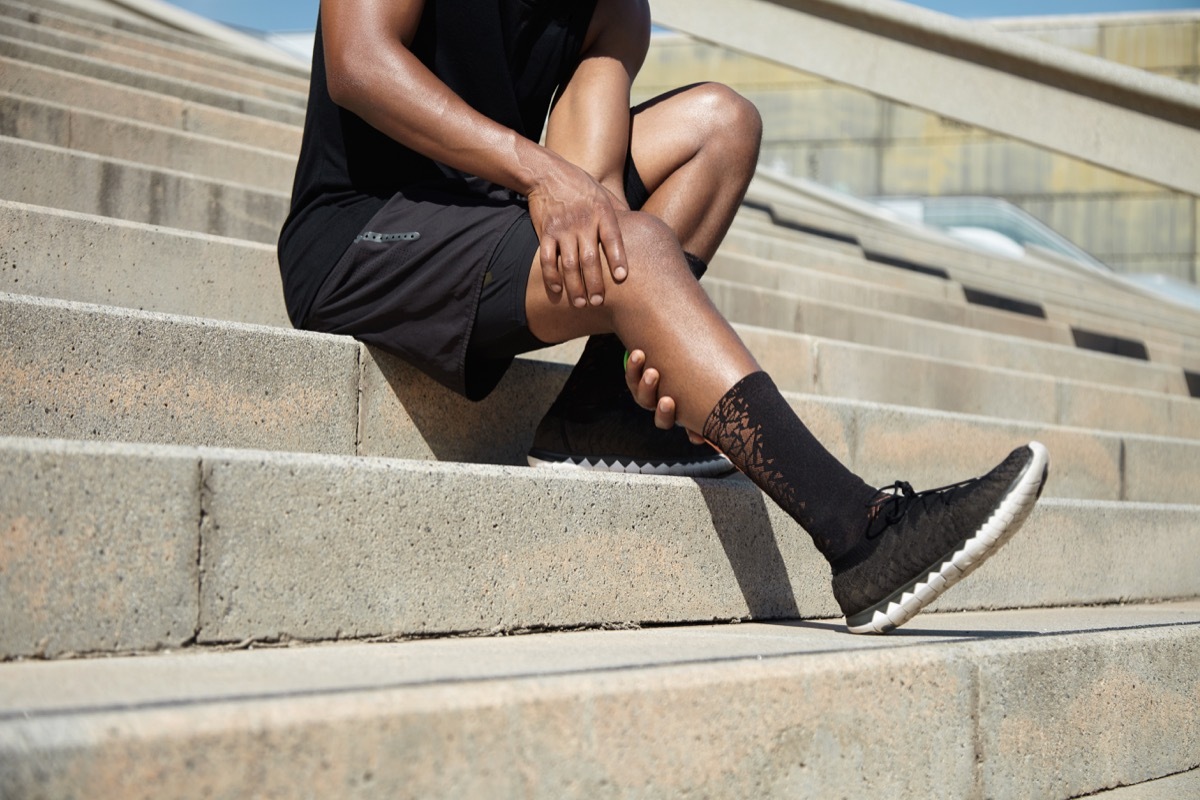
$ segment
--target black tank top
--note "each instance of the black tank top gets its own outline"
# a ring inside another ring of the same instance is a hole
[[[399,144],[333,102],[328,94],[321,27],[318,19],[306,120],[293,190],[291,210],[281,233],[278,250],[287,308],[294,324],[301,325],[322,282],[359,232],[392,195],[409,184],[435,179],[462,179],[463,175]],[[535,141],[540,139],[546,115],[557,93],[573,72],[597,0],[427,0],[411,49],[428,68],[477,111]]]

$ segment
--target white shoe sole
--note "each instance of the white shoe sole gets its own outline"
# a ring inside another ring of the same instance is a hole
[[[608,461],[601,459],[578,459],[565,457],[561,460],[546,460],[528,454],[527,459],[530,466],[534,467],[564,470],[578,470],[599,471],[615,473],[691,477],[717,477],[733,471],[734,467],[725,456],[718,453],[718,457],[704,461],[683,464],[663,465],[639,464],[635,462],[625,465],[616,460]]]
[[[972,572],[1015,534],[1028,516],[1037,500],[1048,473],[1048,450],[1040,443],[1035,441],[1028,444],[1034,456],[989,518],[974,534],[928,569],[922,575],[871,607],[847,618],[849,631],[858,634],[879,634],[886,633],[907,622],[945,591]]]

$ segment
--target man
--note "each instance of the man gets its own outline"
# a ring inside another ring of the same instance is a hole
[[[289,313],[297,326],[350,335],[396,353],[471,399],[487,395],[519,352],[587,335],[594,337],[535,437],[530,463],[617,462],[683,474],[712,474],[725,468],[712,445],[808,530],[834,570],[834,590],[852,630],[882,632],[902,623],[986,557],[1016,529],[1039,495],[1047,467],[1045,449],[1036,443],[1020,448],[985,478],[918,495],[905,483],[880,492],[844,468],[812,437],[696,282],[739,206],[756,162],[761,122],[751,105],[723,86],[691,86],[629,110],[629,88],[649,46],[649,12],[645,0],[327,0],[321,5],[306,128],[289,217],[280,239],[280,259]]]

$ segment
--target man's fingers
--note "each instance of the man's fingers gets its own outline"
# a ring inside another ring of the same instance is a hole
[[[667,397],[662,397],[658,401],[655,407],[655,424],[657,428],[664,430],[668,430],[674,427],[676,420],[676,410],[673,398]]]
[[[707,442],[703,436],[689,429],[686,429],[689,440],[692,444],[699,445],[707,444]]]
[[[677,424],[675,400],[670,397],[658,397],[660,385],[660,375],[656,369],[646,367],[646,359],[643,351],[636,349],[630,352],[625,367],[626,384],[638,405],[648,410],[654,410],[655,426],[666,431]],[[688,430],[689,438],[695,443],[703,443],[703,439]]]
[[[562,280],[558,264],[557,244],[553,239],[547,237],[541,242],[539,250],[540,264],[544,282],[548,291],[555,296],[563,291]]]
[[[604,279],[596,244],[588,239],[582,239],[578,242],[579,266],[589,303],[594,306],[602,305],[604,298]]]
[[[567,296],[574,307],[581,308],[586,307],[588,302],[585,287],[580,273],[576,241],[569,237],[559,243],[559,261]]]
[[[643,351],[635,350],[630,353],[625,370],[625,377],[627,386],[636,403],[643,408],[650,410],[655,409],[658,398],[659,372],[653,368],[645,369],[646,360]]]
[[[639,387],[645,363],[645,356],[643,351],[635,349],[629,353],[625,363],[625,378],[628,390],[637,400],[639,392]]]
[[[612,276],[614,281],[619,282],[624,281],[628,274],[628,268],[622,235],[614,212],[609,208],[606,213],[602,213],[598,221],[598,230],[600,242]]]

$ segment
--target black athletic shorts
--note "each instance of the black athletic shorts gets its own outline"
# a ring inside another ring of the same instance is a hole
[[[403,358],[443,384],[473,400],[482,399],[494,389],[516,355],[546,346],[530,333],[524,306],[530,269],[539,244],[523,197],[492,184],[448,179],[413,185],[392,197],[364,228],[321,285],[304,325],[305,329],[349,335]],[[640,209],[649,195],[629,156],[626,161],[624,178],[626,197],[632,209]]]

